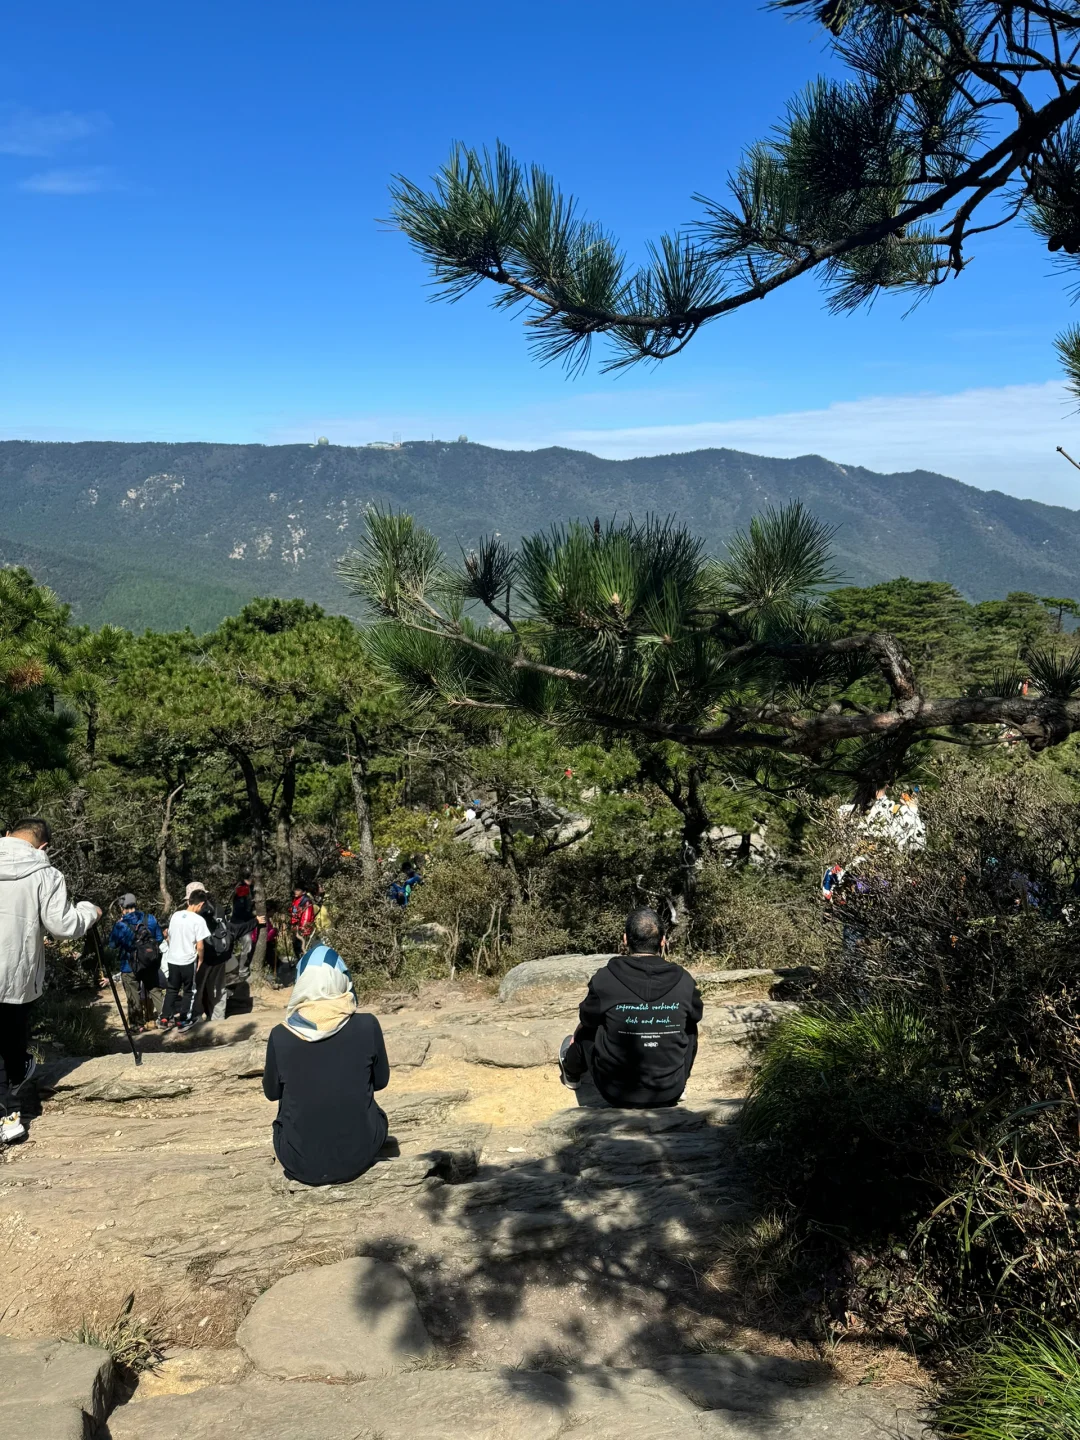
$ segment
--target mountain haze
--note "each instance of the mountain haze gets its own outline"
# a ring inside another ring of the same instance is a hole
[[[975,488],[926,470],[886,475],[812,456],[776,460],[723,449],[616,461],[562,448],[515,452],[463,442],[409,442],[396,449],[314,446],[0,441],[0,563],[24,564],[73,604],[80,619],[135,627],[207,629],[255,594],[302,596],[340,612],[351,608],[334,575],[335,560],[360,536],[365,507],[375,501],[410,510],[453,551],[496,529],[509,538],[574,517],[672,514],[703,536],[713,551],[763,507],[801,498],[815,514],[837,527],[835,551],[848,583],[866,584],[901,575],[949,581],[973,601],[1021,590],[1080,597],[1080,513]]]

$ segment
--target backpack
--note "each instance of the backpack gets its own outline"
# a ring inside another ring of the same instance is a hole
[[[205,946],[213,953],[206,955],[206,963],[217,963],[225,961],[229,956],[234,942],[229,926],[223,917],[215,917],[213,922],[209,924],[210,934]]]
[[[150,933],[145,917],[133,929],[133,942],[130,953],[130,963],[132,971],[138,979],[149,986],[157,984],[157,974],[161,961],[161,950],[159,944]]]

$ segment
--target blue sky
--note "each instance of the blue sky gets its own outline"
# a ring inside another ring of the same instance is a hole
[[[814,29],[745,0],[665,6],[603,0],[455,14],[446,4],[205,3],[163,7],[118,1],[8,8],[0,57],[0,271],[4,278],[0,435],[43,438],[194,439],[275,442],[324,434],[339,442],[458,435],[505,445],[573,444],[615,457],[726,444],[770,454],[818,453],[888,471],[923,465],[978,484],[1080,506],[1080,475],[1053,452],[1058,443],[1080,455],[1080,420],[1062,395],[1051,338],[1071,316],[1065,287],[1034,237],[1014,229],[987,242],[971,270],[905,319],[903,302],[887,300],[855,318],[829,318],[811,282],[709,327],[681,357],[658,369],[574,379],[530,361],[521,327],[475,297],[455,306],[429,304],[423,269],[400,236],[379,227],[391,173],[426,179],[458,138],[476,144],[503,139],[522,160],[541,162],[638,256],[645,239],[694,216],[693,191],[718,194],[743,145],[766,132],[790,95],[821,69],[826,56]]]

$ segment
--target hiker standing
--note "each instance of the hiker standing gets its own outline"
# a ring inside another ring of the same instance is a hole
[[[201,914],[209,933],[204,942],[202,961],[196,976],[194,1014],[196,1018],[215,1019],[225,1018],[229,995],[226,990],[225,979],[227,965],[232,955],[235,943],[231,928],[223,916],[218,915],[210,897],[203,902]]]
[[[299,960],[309,946],[315,927],[315,910],[313,901],[302,885],[298,884],[293,887],[293,897],[289,910],[289,927],[294,958]]]
[[[133,1030],[153,1022],[160,999],[155,999],[161,960],[161,947],[165,939],[159,923],[153,914],[138,909],[136,896],[129,892],[120,897],[121,917],[114,924],[107,943],[120,956],[120,972],[127,1003],[129,1023]]]
[[[0,1055],[10,1093],[15,1097],[36,1071],[36,1061],[28,1052],[31,1004],[42,994],[45,968],[43,938],[46,931],[56,938],[79,938],[99,920],[102,911],[88,900],[70,904],[63,874],[51,864],[46,852],[52,840],[48,823],[39,817],[26,817],[17,823],[0,842]]]
[[[161,1015],[157,1023],[160,1028],[167,1029],[173,1025],[177,1002],[180,996],[180,1015],[174,1024],[178,1032],[187,1031],[194,1023],[195,974],[203,962],[205,941],[210,937],[210,930],[201,912],[208,897],[203,889],[193,889],[188,893],[186,908],[176,911],[170,919],[166,933],[167,942],[168,982]]]

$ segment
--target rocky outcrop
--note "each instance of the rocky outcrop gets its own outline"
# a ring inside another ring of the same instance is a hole
[[[44,1113],[31,1119],[31,1143],[0,1153],[0,1219],[7,1248],[0,1272],[0,1312],[25,1334],[72,1330],[83,1314],[111,1314],[129,1290],[160,1297],[176,1345],[94,1440],[433,1440],[554,1440],[571,1434],[609,1440],[848,1440],[920,1435],[909,1395],[863,1387],[842,1390],[817,1369],[761,1356],[716,1353],[732,1342],[732,1297],[714,1266],[725,1225],[750,1213],[733,1128],[743,1055],[729,1043],[792,1007],[708,995],[698,1059],[683,1104],[650,1112],[606,1108],[587,1082],[573,1095],[561,1088],[552,1061],[573,1022],[579,990],[497,1003],[472,989],[458,997],[443,989],[425,1006],[404,995],[382,1015],[394,1073],[381,1097],[391,1136],[373,1169],[352,1184],[311,1188],[285,1180],[270,1145],[273,1110],[260,1093],[264,1035],[280,1011],[254,1014],[251,1035],[228,1047],[148,1055],[139,1068],[125,1054],[54,1065],[46,1074]],[[109,1357],[58,1342],[27,1341],[25,1354],[0,1351],[0,1437],[5,1440],[84,1440],[99,1412]],[[83,1367],[68,1388],[58,1385],[73,1350]],[[42,1344],[64,1360],[39,1363]]]
[[[500,822],[512,835],[545,836],[552,844],[564,848],[584,838],[591,830],[591,823],[585,816],[569,811],[545,797],[520,796],[511,798],[500,812],[494,802],[470,808],[465,818],[455,826],[454,837],[456,841],[483,855],[499,854],[501,839]]]

